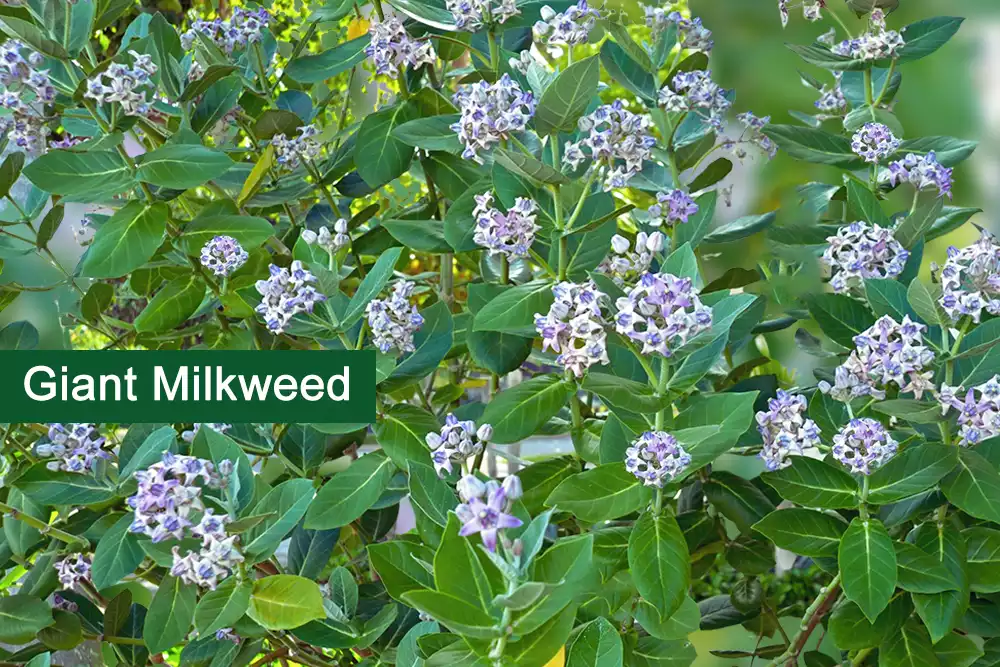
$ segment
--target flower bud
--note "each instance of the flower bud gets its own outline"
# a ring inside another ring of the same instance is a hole
[[[482,424],[478,429],[476,433],[477,437],[480,441],[485,442],[489,441],[492,437],[493,433],[493,427],[489,424]]]
[[[649,236],[646,243],[646,248],[651,252],[660,252],[665,247],[665,235],[658,231]]]
[[[316,232],[307,229],[302,231],[300,237],[305,243],[310,245],[314,244],[318,240],[318,236]]]
[[[474,498],[482,498],[486,493],[486,484],[482,481],[473,475],[466,475],[459,480],[457,487],[459,495],[463,502],[467,502]]]
[[[523,496],[523,488],[520,479],[515,475],[510,475],[503,480],[502,487],[508,499],[515,502]]]
[[[519,538],[514,540],[511,549],[512,554],[516,557],[520,557],[523,553],[524,549],[523,541]]]
[[[617,234],[615,234],[611,240],[612,247],[615,253],[620,254],[626,253],[630,247],[630,243],[627,238]]]

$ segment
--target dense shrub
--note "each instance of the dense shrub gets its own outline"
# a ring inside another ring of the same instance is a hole
[[[759,638],[751,652],[711,646],[716,655],[789,665],[969,666],[993,664],[1000,647],[1000,529],[1000,245],[988,234],[921,276],[923,245],[964,225],[977,210],[949,207],[953,166],[971,155],[976,143],[949,137],[908,137],[892,111],[907,63],[929,56],[954,35],[962,19],[933,18],[891,29],[893,2],[780,0],[780,13],[834,24],[815,44],[791,45],[819,99],[812,114],[791,111],[798,124],[778,125],[740,109],[739,99],[711,79],[713,34],[683,6],[647,8],[643,26],[581,3],[501,0],[375,0],[372,10],[333,0],[299,14],[219,3],[219,16],[141,13],[120,0],[25,0],[0,7],[2,108],[9,153],[0,170],[0,189],[9,203],[0,235],[3,258],[37,253],[59,266],[49,247],[71,202],[96,205],[79,235],[87,250],[56,286],[77,293],[59,306],[78,339],[106,349],[378,350],[378,419],[372,423],[248,424],[6,424],[0,624],[4,663],[49,665],[48,652],[99,639],[106,664],[213,664],[394,665],[614,667],[691,664],[691,632],[741,625]],[[780,151],[838,174],[827,182],[801,183],[794,213],[765,212],[719,226],[714,219],[734,160],[764,160]],[[769,261],[705,281],[699,270],[706,257],[755,235],[767,239]],[[800,348],[818,358],[814,380],[788,372],[769,356],[763,334],[793,329]],[[569,437],[574,453],[524,464],[510,446],[538,435]],[[38,332],[22,321],[0,331],[6,349],[32,348]],[[775,546],[815,569],[793,581],[775,573]],[[364,84],[379,101],[373,114],[352,107],[351,92]],[[740,456],[766,470],[751,479],[730,471]],[[7,281],[0,302],[5,307],[30,288]],[[487,453],[508,464],[494,480],[483,472]],[[842,653],[815,650],[825,633]]]

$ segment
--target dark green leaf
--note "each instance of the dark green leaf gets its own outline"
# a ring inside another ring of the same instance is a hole
[[[183,642],[193,622],[197,597],[197,587],[192,584],[186,584],[174,576],[168,575],[163,578],[153,598],[146,616],[143,634],[143,639],[152,653],[159,653]]]
[[[776,510],[754,525],[754,530],[764,535],[778,546],[801,555],[816,557],[836,556],[841,538],[847,527],[843,520],[822,512],[804,509],[791,508]]]
[[[364,456],[354,462],[346,471],[338,473],[321,488],[308,510],[305,519],[305,527],[309,529],[327,529],[340,527],[348,524],[358,518],[373,505],[387,488],[394,473],[394,467],[390,459],[376,453]]]
[[[908,448],[873,473],[869,479],[869,502],[876,504],[883,504],[897,501],[912,496],[933,486],[953,469],[957,461],[957,448],[933,444],[924,444]]]
[[[138,158],[138,178],[142,181],[166,188],[184,190],[198,186],[222,176],[233,166],[232,160],[224,153],[201,145],[187,144],[172,144],[163,146]]]
[[[365,117],[358,132],[354,155],[359,175],[369,187],[376,188],[393,180],[405,172],[412,160],[414,149],[393,135],[393,129],[416,117],[416,111],[410,103],[405,102],[383,109]]]
[[[162,332],[175,328],[191,317],[202,303],[207,287],[196,273],[170,281],[158,292],[135,320],[134,325],[137,332]]]
[[[147,206],[135,200],[119,210],[100,227],[82,262],[81,275],[94,278],[116,278],[127,274],[144,265],[158,249],[163,240],[169,211],[165,204]]]
[[[576,387],[554,374],[536,377],[501,392],[488,405],[480,421],[493,425],[493,442],[504,444],[516,442],[532,434],[561,409],[565,406]]]
[[[577,128],[577,121],[586,111],[589,104],[596,93],[600,75],[599,59],[594,56],[572,64],[559,74],[542,95],[536,108],[534,118],[535,128],[540,135],[555,135],[561,132],[574,132]]]
[[[857,506],[857,484],[847,472],[826,462],[802,456],[792,457],[792,466],[773,472],[762,473],[761,478],[784,498],[802,506],[828,509],[853,508]]]
[[[562,481],[549,496],[544,503],[548,506],[571,512],[583,521],[589,523],[595,523],[620,517],[642,508],[651,495],[648,488],[644,487],[639,479],[625,470],[624,465],[620,463],[610,463],[572,476]]]

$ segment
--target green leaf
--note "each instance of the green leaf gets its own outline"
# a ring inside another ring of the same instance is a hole
[[[941,414],[940,404],[910,399],[893,399],[876,404],[872,407],[878,412],[909,421],[912,424],[931,424],[946,420]]]
[[[751,482],[735,474],[724,471],[714,471],[711,477],[704,482],[704,491],[710,502],[727,518],[734,522],[741,532],[745,534],[749,533],[754,525],[775,509],[774,503],[759,489]]]
[[[390,541],[368,545],[368,551],[372,565],[386,589],[393,598],[402,601],[402,595],[410,591],[426,589],[433,585],[432,576],[429,570],[433,557],[433,552],[429,547],[400,540]]]
[[[447,305],[443,301],[439,301],[423,311],[424,323],[414,338],[415,351],[401,358],[397,366],[393,370],[389,378],[399,381],[410,381],[424,377],[437,367],[450,351],[455,340],[455,322]]]
[[[325,568],[335,547],[339,540],[340,534],[340,529],[320,530],[307,530],[300,525],[293,531],[288,550],[288,572],[311,579],[316,580]]]
[[[961,622],[969,605],[969,580],[965,564],[967,548],[962,536],[956,528],[949,524],[939,525],[934,522],[928,522],[919,525],[911,534],[913,543],[927,553],[937,558],[948,571],[953,581],[958,583],[959,590],[932,594],[923,594],[913,593],[912,598],[918,614],[927,628],[932,642],[937,642]]]
[[[253,527],[240,537],[241,550],[250,565],[270,557],[284,539],[300,521],[315,496],[311,480],[307,479],[291,479],[283,482],[272,489],[254,506],[251,515],[273,514],[274,516]]]
[[[474,638],[489,639],[496,635],[495,625],[497,621],[484,611],[460,598],[437,591],[429,590],[413,590],[402,594],[402,602],[430,616],[455,632]]]
[[[536,131],[541,135],[555,135],[561,132],[574,132],[577,128],[577,121],[586,111],[597,91],[600,75],[599,58],[591,57],[572,64],[560,73],[543,93],[535,110],[534,120]]]
[[[120,209],[100,227],[84,257],[81,267],[81,276],[95,278],[116,278],[127,274],[142,266],[152,257],[163,241],[169,210],[165,204],[160,203],[147,206],[137,200]]]
[[[777,211],[757,215],[745,216],[718,228],[705,236],[702,240],[702,244],[715,244],[728,243],[746,238],[766,229],[773,224],[777,216]]]
[[[456,252],[466,252],[481,248],[474,240],[476,226],[475,219],[472,213],[477,206],[475,197],[494,188],[491,177],[484,177],[453,202],[444,217],[444,230],[445,238]]]
[[[941,289],[939,285],[928,286],[918,279],[913,279],[907,289],[907,300],[911,308],[921,320],[932,326],[944,324],[944,319],[938,305]]]
[[[902,595],[895,598],[873,623],[868,620],[858,606],[844,598],[834,609],[829,620],[829,630],[838,647],[845,650],[859,650],[878,646],[890,636],[896,633],[913,611],[913,606],[908,596]]]
[[[294,81],[305,84],[318,83],[334,77],[366,59],[365,50],[370,42],[370,36],[366,34],[360,37],[341,43],[316,55],[306,55],[300,56],[289,62],[285,70],[285,74]]]
[[[27,643],[40,630],[54,624],[52,610],[46,602],[36,597],[24,594],[14,594],[0,598],[0,641],[18,644]]]
[[[941,665],[949,667],[971,667],[984,653],[977,642],[971,637],[954,633],[947,635],[934,644],[933,650]]]
[[[501,392],[488,404],[481,418],[480,422],[492,424],[494,431],[492,441],[499,444],[506,444],[516,442],[532,435],[567,403],[576,386],[555,375],[545,375],[536,377]]]
[[[181,239],[188,255],[198,255],[204,245],[216,236],[222,235],[234,238],[245,250],[250,251],[259,247],[276,232],[270,222],[263,218],[232,214],[198,215],[184,229]]]
[[[582,389],[592,392],[601,397],[608,406],[628,411],[636,411],[642,413],[651,413],[663,409],[671,403],[669,397],[657,395],[648,385],[602,373],[589,373],[581,384]]]
[[[970,157],[978,146],[978,142],[971,140],[967,140],[946,136],[931,136],[917,138],[904,141],[901,145],[898,152],[902,154],[909,153],[925,154],[933,151],[941,165],[952,167]]]
[[[863,166],[862,159],[852,152],[850,140],[843,136],[831,134],[823,130],[793,125],[768,125],[761,131],[792,157],[810,162],[829,165],[847,169],[856,169]]]
[[[44,505],[86,505],[104,502],[114,497],[115,493],[114,489],[101,480],[91,475],[57,470],[48,470],[44,461],[34,465],[18,477],[12,484],[35,502]]]
[[[904,27],[901,32],[906,44],[897,55],[900,63],[910,62],[917,60],[933,53],[950,40],[957,32],[965,18],[955,17],[935,17],[922,20]]]
[[[1000,371],[1000,345],[996,345],[1000,337],[1000,320],[993,319],[983,323],[972,330],[963,340],[959,347],[956,366],[957,376],[962,384],[968,387],[987,381]]]
[[[967,571],[969,576],[971,589],[978,593],[995,593],[1000,592],[1000,531],[990,528],[978,526],[964,530],[962,534],[966,541],[968,549],[967,554]]]
[[[941,481],[941,488],[948,500],[970,515],[987,521],[1000,522],[1000,474],[992,464],[976,451],[961,448],[958,457],[958,467]]]
[[[897,559],[898,586],[904,590],[916,593],[938,593],[950,590],[959,590],[960,586],[955,582],[946,568],[935,558],[931,556],[915,545],[904,542],[893,542]]]
[[[247,506],[252,498],[255,486],[253,472],[250,467],[248,458],[236,442],[224,434],[211,428],[202,428],[198,432],[192,445],[192,454],[201,458],[209,459],[218,467],[222,462],[227,460],[235,465],[235,479],[239,484],[231,484],[226,495],[235,495],[235,501],[236,509],[241,509]]]
[[[323,605],[323,599],[317,582],[295,575],[272,575],[254,581],[248,614],[257,623],[270,630],[285,630],[297,628],[313,620],[322,619],[326,617]]]
[[[382,222],[382,227],[389,231],[390,235],[405,246],[415,251],[429,253],[447,253],[453,251],[445,236],[445,227],[443,222],[435,220],[387,220]]]
[[[896,555],[892,541],[881,522],[876,519],[855,518],[843,536],[840,546],[838,560],[842,577],[842,585],[846,597],[857,604],[869,620],[874,621],[887,606],[896,587],[897,573]]]
[[[628,551],[628,560],[634,583],[640,594],[656,608],[661,617],[669,617],[679,608],[686,598],[690,579],[690,570],[688,550],[684,536],[673,516],[665,513],[656,516],[651,512],[644,512],[635,524],[629,540]]]
[[[906,217],[899,224],[894,233],[895,238],[906,248],[911,249],[918,243],[931,228],[942,212],[943,206],[943,198],[937,197],[931,203],[919,207],[913,214]]]
[[[483,306],[475,316],[472,327],[476,331],[495,331],[523,335],[535,335],[534,319],[536,314],[547,312],[554,300],[551,283],[544,280],[537,280],[507,289],[499,294]]]
[[[792,466],[773,472],[762,473],[761,479],[776,490],[785,499],[802,506],[828,509],[853,508],[857,506],[857,484],[851,475],[842,469],[825,462],[807,457],[799,456],[792,458]]]
[[[447,525],[449,513],[457,505],[455,495],[450,486],[439,477],[432,467],[421,462],[430,458],[425,455],[414,460],[410,460],[407,467],[410,479],[410,487],[411,501],[415,508],[419,510],[430,520],[442,528]]]
[[[442,539],[434,558],[434,578],[436,587],[440,592],[454,596],[472,604],[484,612],[493,616],[497,616],[493,602],[496,592],[492,589],[490,580],[470,540],[459,535],[461,523],[454,513],[449,513]],[[501,576],[496,572],[496,579]]]
[[[180,102],[187,102],[195,100],[202,96],[213,84],[236,71],[237,67],[233,65],[228,65],[212,64],[207,67],[203,75],[199,78],[187,84],[178,100]]]
[[[652,637],[640,637],[632,651],[630,667],[685,667],[691,665],[697,658],[695,646],[688,640],[666,641]],[[727,600],[729,596],[722,596]]]
[[[494,152],[494,159],[497,164],[507,169],[512,173],[523,178],[536,185],[555,184],[569,184],[569,179],[558,170],[525,153],[501,148],[496,148]]]
[[[700,612],[698,604],[688,596],[677,611],[665,619],[660,617],[654,606],[641,599],[636,609],[636,619],[649,634],[663,640],[670,640],[685,639],[690,634],[698,630],[700,622]]]
[[[982,213],[982,209],[976,208],[963,208],[959,207],[945,206],[940,217],[934,223],[931,228],[925,235],[925,241],[929,242],[939,237],[947,234],[957,229],[963,225],[976,214]]]
[[[837,554],[841,538],[848,526],[840,519],[825,513],[806,509],[790,508],[776,510],[754,525],[754,530],[762,534],[778,546],[800,555],[815,557],[829,557]]]
[[[37,638],[48,648],[54,650],[71,650],[80,644],[83,640],[81,616],[59,609],[53,609],[54,624],[39,631]],[[43,654],[34,658],[25,665],[25,667],[49,667],[48,654]]]
[[[415,119],[402,124],[392,129],[393,136],[408,145],[428,151],[442,151],[458,154],[462,152],[463,146],[455,130],[451,129],[452,125],[458,122],[461,116],[457,114],[446,114]]]
[[[375,453],[358,458],[346,471],[338,473],[322,487],[306,513],[305,527],[309,529],[327,529],[339,527],[349,524],[371,508],[387,488],[395,472],[392,461],[379,453]]]
[[[886,504],[913,496],[933,486],[953,469],[957,462],[957,448],[934,444],[923,444],[908,448],[870,475],[868,501],[874,504]]]
[[[541,666],[545,665],[556,656],[566,643],[573,629],[577,608],[576,604],[571,604],[536,630],[509,644],[506,651],[515,664],[527,667],[534,665]]]
[[[788,44],[788,48],[797,54],[806,62],[832,71],[861,71],[867,69],[870,65],[865,61],[835,54],[827,47],[815,44],[804,46],[800,45]]]
[[[393,180],[404,173],[409,166],[413,156],[414,149],[396,137],[392,132],[396,127],[416,117],[416,111],[410,103],[404,102],[381,110],[365,117],[358,132],[354,155],[358,173],[369,187],[376,188]]]
[[[698,212],[691,217],[688,222],[675,228],[672,243],[674,248],[679,248],[686,243],[690,243],[692,249],[696,248],[708,234],[709,230],[714,219],[718,196],[717,192],[713,190],[696,198],[695,202],[699,207]]]
[[[729,340],[729,331],[726,327],[708,343],[687,356],[670,379],[667,386],[668,390],[675,393],[686,393],[693,388],[709,371],[721,357]],[[718,328],[717,322],[713,322],[713,328]]]
[[[576,474],[562,481],[544,502],[547,506],[570,512],[586,523],[596,523],[617,518],[636,511],[647,503],[651,495],[649,489],[643,486],[640,480],[630,473],[626,471],[622,463],[610,463]]]
[[[39,340],[39,334],[36,328],[30,322],[24,321],[18,321],[6,325],[0,332],[0,350],[27,350],[34,349],[38,346]]]
[[[11,152],[0,165],[0,197],[6,197],[14,184],[19,178],[25,162],[25,153],[21,152]]]
[[[221,628],[232,627],[246,612],[249,607],[253,585],[249,582],[239,582],[237,577],[231,575],[213,591],[206,592],[198,603],[194,613],[194,625],[200,635],[205,636],[211,635]]]
[[[392,277],[395,266],[402,252],[402,248],[391,248],[381,254],[375,264],[371,267],[348,304],[343,318],[342,325],[345,329],[350,327],[361,318],[368,303],[373,299],[377,297]]]
[[[607,72],[616,82],[646,101],[655,102],[657,95],[656,83],[652,74],[639,63],[629,56],[627,52],[616,42],[608,40],[602,45],[600,53],[600,61]]]
[[[417,623],[409,629],[397,646],[396,661],[396,667],[424,667],[425,664],[418,647],[418,638],[439,632],[438,623],[431,621],[423,621]]]
[[[47,37],[45,32],[36,27],[34,23],[22,19],[12,14],[5,13],[0,15],[0,29],[9,36],[23,41],[41,53],[57,59],[70,58],[68,54],[61,44]]]
[[[94,553],[92,572],[92,580],[95,587],[99,591],[120,582],[125,576],[132,573],[141,563],[145,555],[135,534],[128,531],[133,521],[132,514],[126,513],[111,527],[99,541]]]
[[[566,663],[566,667],[623,667],[623,645],[617,629],[606,618],[600,617],[582,626],[573,642],[569,645]]]
[[[376,424],[374,430],[377,441],[382,449],[398,468],[405,469],[410,460],[420,460],[429,458],[429,450],[425,440],[427,433],[439,431],[440,425],[436,417],[431,413],[416,406],[400,403],[392,406]]]
[[[823,293],[810,296],[805,301],[810,313],[817,322],[822,330],[835,342],[849,349],[855,348],[853,338],[869,328],[874,324],[875,318],[862,302],[842,294]]]
[[[729,450],[750,427],[754,418],[754,403],[757,396],[757,391],[739,393],[731,392],[719,394],[695,396],[688,400],[674,420],[675,435],[683,442],[692,459],[688,471],[694,471],[710,463],[723,453]],[[685,433],[700,436],[688,438]]]
[[[182,643],[186,637],[193,621],[197,599],[197,586],[183,583],[180,579],[167,574],[161,582],[153,598],[146,616],[143,633],[143,638],[151,653],[160,653]]]
[[[177,453],[177,445],[176,432],[173,427],[164,426],[157,429],[145,438],[137,450],[129,458],[120,457],[119,462],[120,466],[119,481],[121,482],[129,478],[137,469],[145,469],[150,465],[161,460],[165,452]]]
[[[731,173],[733,168],[733,164],[728,158],[718,158],[706,167],[687,185],[691,192],[697,192],[713,186]]]
[[[190,318],[202,303],[206,290],[206,285],[196,273],[169,281],[153,298],[134,321],[135,330],[140,333],[151,332],[163,332],[173,329]]]
[[[50,209],[39,224],[36,240],[36,246],[41,249],[46,248],[63,222],[65,209],[62,204],[57,204]]]
[[[5,537],[7,546],[16,555],[23,558],[32,547],[40,541],[41,537],[40,531],[11,514],[5,514],[2,521],[3,529],[2,536]],[[10,488],[6,503],[23,515],[33,517],[47,523],[48,515],[43,507],[33,501],[16,488]]]
[[[233,166],[232,160],[224,153],[199,144],[167,144],[139,157],[137,176],[142,181],[166,188],[184,190],[198,186],[222,176]]]
[[[909,619],[899,631],[888,636],[879,648],[879,667],[942,667],[934,653],[931,641],[926,629],[916,619]]]

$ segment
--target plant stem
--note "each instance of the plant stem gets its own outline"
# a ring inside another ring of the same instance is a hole
[[[5,503],[0,503],[0,513],[8,515],[36,529],[44,535],[48,535],[67,544],[80,544],[85,546],[90,544],[85,538],[71,534],[53,527],[46,522],[35,517],[29,515]]]
[[[509,260],[506,255],[500,255],[500,268],[499,283],[502,285],[507,285],[509,282]]]
[[[839,596],[841,576],[839,572],[828,586],[824,587],[820,595],[810,606],[803,617],[799,631],[795,636],[789,649],[771,663],[773,667],[784,667],[797,664],[797,659],[803,650],[812,632]]]
[[[891,80],[897,65],[895,58],[891,63],[891,64],[878,96],[874,103],[874,106],[879,106],[882,102],[886,94],[891,83]]]

